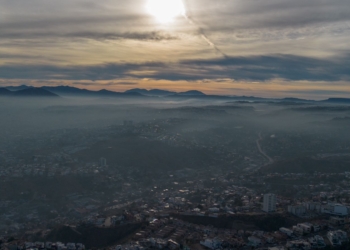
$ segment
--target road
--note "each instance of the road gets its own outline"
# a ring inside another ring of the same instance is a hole
[[[260,144],[260,140],[261,142],[263,138],[262,139],[261,133],[258,134],[259,138],[259,139],[256,140],[257,147],[260,153],[269,161],[268,164],[270,164],[274,163],[274,160],[263,151]]]

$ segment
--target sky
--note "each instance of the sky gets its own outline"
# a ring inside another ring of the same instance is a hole
[[[296,97],[314,99],[324,99],[330,97],[350,97],[350,0],[163,0],[59,0],[0,0],[0,86],[19,85],[46,86],[67,85],[95,90],[104,89],[122,91],[132,88],[158,88],[179,91],[197,89],[209,94],[242,95],[269,97]],[[165,6],[173,1],[180,1],[185,11],[169,17],[166,22],[159,19],[170,11]],[[154,1],[159,8],[150,12],[150,1]]]

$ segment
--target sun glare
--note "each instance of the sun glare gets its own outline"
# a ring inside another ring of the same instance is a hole
[[[169,23],[173,21],[177,16],[185,15],[185,7],[182,1],[183,0],[148,0],[147,7],[148,12],[156,18],[159,22],[164,23]]]

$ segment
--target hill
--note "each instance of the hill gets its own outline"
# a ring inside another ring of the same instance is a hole
[[[336,117],[330,120],[328,123],[333,125],[346,126],[350,125],[350,118],[349,116],[345,116],[343,117]]]
[[[310,102],[314,102],[313,100],[309,100],[297,98],[288,97],[286,98],[280,99],[280,101],[285,102],[295,102],[299,103],[302,102],[300,103]]]
[[[5,88],[0,88],[0,96],[8,96],[12,94],[12,92]]]
[[[58,97],[58,95],[44,89],[40,88],[29,87],[19,90],[15,91],[11,91],[6,88],[0,88],[0,96],[20,97]]]
[[[175,92],[165,90],[157,89],[151,89],[151,90],[135,88],[136,89],[131,89],[124,92],[125,93],[139,93],[143,95],[154,96],[165,96],[169,95],[176,94]]]
[[[31,88],[32,88],[32,86],[22,85],[18,86],[10,86],[4,87],[7,89],[11,91],[17,91],[26,89]]]
[[[191,91],[181,92],[176,95],[187,96],[204,96],[206,95],[202,92],[195,90],[189,90]]]
[[[58,95],[65,96],[88,96],[93,94],[95,92],[89,90],[83,89],[67,86],[57,86],[53,87],[49,86],[45,86],[41,88],[44,89]]]
[[[122,96],[131,96],[140,97],[145,96],[140,93],[136,92],[131,92],[125,93],[111,91],[104,89],[96,92],[93,92],[94,95],[101,96],[111,97]]]
[[[74,156],[83,161],[92,161],[99,158],[102,155],[107,158],[110,164],[113,165],[129,166],[133,168],[146,173],[151,172],[154,176],[161,175],[163,171],[178,169],[181,169],[207,166],[215,161],[215,156],[206,149],[189,149],[185,147],[179,147],[170,145],[160,141],[153,141],[141,138],[136,135],[126,135],[122,137],[114,138],[91,145],[89,149],[84,150],[77,153]],[[138,152],[136,154],[131,152]],[[121,169],[120,171],[125,171]]]
[[[328,99],[323,101],[323,102],[336,103],[350,104],[350,98],[330,98]]]
[[[337,122],[341,122],[345,121],[346,122],[350,122],[350,117],[346,117],[348,116],[344,117],[336,117],[331,120],[332,121]]]
[[[138,97],[142,97],[143,95],[139,93],[133,92],[124,93],[120,92],[116,92],[104,89],[97,91],[90,90],[77,88],[76,87],[66,86],[55,86],[53,87],[49,86],[46,86],[41,88],[61,96],[68,96],[73,97],[71,96],[84,97],[131,97],[135,96]]]
[[[18,97],[59,97],[58,95],[42,88],[29,88],[25,89],[11,92],[14,93],[11,95]]]
[[[221,216],[216,218],[205,216],[184,215],[178,214],[170,214],[174,217],[190,223],[208,226],[213,226],[217,228],[239,229],[252,230],[257,230],[274,231],[278,230],[282,226],[288,227],[299,222],[297,218],[288,215],[282,214],[259,214],[243,215],[239,214],[230,216]]]
[[[88,249],[95,248],[103,248],[117,243],[137,230],[143,225],[139,223],[137,224],[127,224],[112,228],[100,228],[92,226],[81,225],[81,226],[75,228],[67,226],[62,226],[55,229],[50,232],[44,240],[56,242],[56,241],[67,242],[76,242],[83,243]]]
[[[300,112],[309,112],[313,113],[333,112],[346,112],[350,111],[350,107],[347,105],[326,105],[320,106],[316,105],[318,106],[308,106],[292,108],[289,110]]]
[[[274,163],[266,166],[259,170],[265,173],[312,173],[316,171],[324,173],[339,173],[344,172],[349,170],[349,166],[350,158],[346,157],[327,159],[317,159],[309,157],[303,157],[299,158],[280,161]]]

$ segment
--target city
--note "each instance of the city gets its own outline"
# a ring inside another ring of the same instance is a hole
[[[32,0],[0,0],[0,250],[318,250],[350,250],[350,0]]]
[[[319,249],[331,246],[348,246],[350,194],[350,173],[348,167],[350,143],[340,126],[334,135],[319,137],[326,130],[333,130],[333,126],[326,122],[316,129],[302,122],[303,129],[295,132],[288,127],[302,126],[297,123],[285,125],[274,131],[264,125],[278,119],[269,117],[282,111],[291,112],[279,103],[254,103],[246,104],[237,103],[216,105],[157,109],[148,107],[144,112],[156,118],[138,121],[129,119],[108,126],[65,129],[45,128],[40,134],[30,132],[35,139],[28,136],[2,141],[0,175],[2,188],[0,205],[2,245],[10,249],[126,249],[208,249]],[[331,117],[339,114],[327,110],[324,115]],[[342,134],[343,138],[333,143],[336,134]],[[115,107],[116,116],[120,116],[121,108]],[[316,114],[308,119],[319,119]],[[3,138],[12,138],[10,133]],[[265,109],[263,116],[259,109]],[[284,149],[279,149],[282,142]]]

